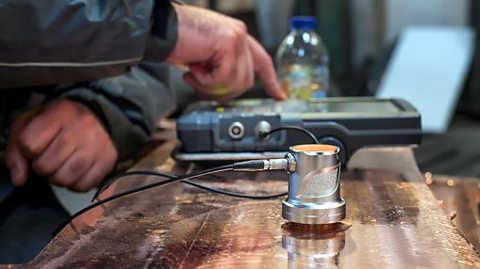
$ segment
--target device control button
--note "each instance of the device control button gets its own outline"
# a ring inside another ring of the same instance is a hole
[[[268,135],[264,135],[270,132],[272,128],[269,122],[263,120],[259,122],[258,122],[256,126],[255,127],[255,133],[257,136],[258,137],[262,139],[268,139],[269,137]]]
[[[245,130],[244,126],[241,122],[235,121],[229,126],[228,131],[229,136],[233,139],[240,139],[244,136],[244,132]]]

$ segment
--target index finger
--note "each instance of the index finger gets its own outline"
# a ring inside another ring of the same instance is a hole
[[[268,94],[278,100],[283,100],[287,97],[285,93],[281,88],[279,83],[278,83],[272,60],[268,54],[262,46],[252,37],[248,35],[248,43],[252,57],[255,68],[255,70],[258,74]]]
[[[62,128],[61,121],[59,121],[59,117],[63,117],[65,115],[62,113],[55,113],[55,110],[47,109],[34,116],[29,123],[24,127],[19,136],[20,145],[22,152],[26,157],[30,158],[34,158],[40,155],[54,139],[61,130]]]

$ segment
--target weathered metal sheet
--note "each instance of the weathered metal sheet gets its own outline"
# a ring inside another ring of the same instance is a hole
[[[409,182],[397,174],[372,170],[368,171],[352,171],[342,173],[342,193],[347,202],[347,219],[342,223],[318,227],[290,224],[281,218],[281,200],[257,201],[233,198],[205,192],[183,184],[177,184],[131,196],[79,217],[72,226],[67,226],[30,264],[17,266],[23,268],[57,267],[70,268],[194,268],[308,268],[312,267],[337,268],[478,268],[480,264],[479,254],[452,224],[448,216],[423,181]],[[280,172],[270,173],[231,173],[205,177],[200,180],[211,186],[256,194],[276,193],[286,190],[287,175]],[[114,185],[110,192],[138,184],[158,180],[153,178],[127,178],[123,183]],[[183,173],[192,168],[188,165],[179,165],[170,159],[160,168]],[[153,167],[161,150],[140,165],[147,167]]]

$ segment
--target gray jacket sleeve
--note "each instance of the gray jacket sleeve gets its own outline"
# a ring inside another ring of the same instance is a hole
[[[46,85],[87,81],[107,77],[117,76],[128,71],[128,68],[143,60],[147,45],[153,53],[152,60],[158,61],[165,60],[174,44],[176,32],[175,24],[168,23],[176,19],[168,0],[79,0],[75,1],[55,0],[0,0],[0,88],[7,88]]]
[[[11,90],[16,87],[55,85],[49,92],[48,100],[63,98],[74,100],[89,106],[96,114],[110,134],[119,154],[120,162],[133,157],[139,149],[149,138],[159,118],[169,113],[174,107],[174,95],[168,80],[168,67],[163,63],[175,45],[177,30],[175,13],[169,0],[78,0],[74,1],[62,0],[0,0],[0,89]]]

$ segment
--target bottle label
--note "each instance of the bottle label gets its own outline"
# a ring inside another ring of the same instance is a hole
[[[312,97],[315,98],[322,98],[326,97],[328,89],[329,89],[329,71],[328,67],[324,66],[316,66],[313,68],[312,77]]]
[[[293,64],[289,67],[285,83],[286,85],[288,94],[290,98],[299,99],[322,98],[326,97],[326,95],[329,83],[328,79],[329,75],[329,71],[327,67],[323,66],[317,66],[313,67],[309,65]]]
[[[287,80],[288,80],[288,85],[289,97],[291,98],[308,99],[310,95],[310,90],[309,88],[311,84],[312,72],[311,68],[309,66],[297,64],[292,64],[289,69]]]

